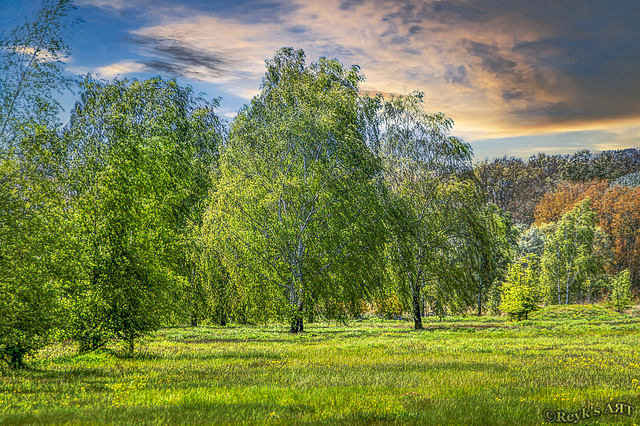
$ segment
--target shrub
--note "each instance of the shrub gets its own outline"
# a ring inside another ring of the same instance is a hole
[[[518,320],[528,319],[528,314],[538,309],[541,298],[537,279],[531,266],[534,259],[530,256],[525,256],[511,264],[508,270],[505,281],[502,286],[502,301],[500,305],[500,309],[508,314],[510,318]]]
[[[621,313],[630,306],[631,302],[630,293],[631,282],[629,270],[622,270],[611,282],[611,292],[609,297],[608,306],[613,309]]]

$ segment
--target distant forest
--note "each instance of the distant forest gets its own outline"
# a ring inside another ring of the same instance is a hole
[[[491,202],[510,213],[515,223],[527,225],[542,221],[545,216],[541,210],[536,217],[536,210],[543,199],[547,200],[561,187],[565,190],[572,189],[579,193],[584,193],[581,184],[603,182],[613,186],[638,186],[640,177],[636,175],[640,170],[640,148],[629,148],[629,149],[609,150],[592,155],[589,150],[580,151],[572,155],[549,155],[542,153],[532,156],[526,162],[519,158],[507,157],[481,162],[475,166],[477,175]]]

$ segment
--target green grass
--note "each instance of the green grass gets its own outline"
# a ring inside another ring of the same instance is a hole
[[[584,408],[595,417],[582,420],[577,424],[640,424],[640,321],[596,306],[550,307],[531,316],[531,320],[517,323],[498,317],[463,317],[425,320],[425,331],[414,332],[410,321],[365,320],[342,325],[320,323],[307,325],[308,332],[290,336],[285,325],[182,328],[167,328],[141,341],[133,358],[124,357],[117,345],[103,351],[77,355],[71,345],[59,344],[49,346],[28,360],[30,368],[22,371],[0,370],[0,425],[79,424],[152,425],[215,424],[233,422],[280,424],[410,424],[511,425],[544,424],[544,410],[577,412]],[[619,402],[636,407],[631,416],[607,412]],[[596,407],[603,413],[594,415]]]

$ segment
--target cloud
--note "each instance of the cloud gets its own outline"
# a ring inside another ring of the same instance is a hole
[[[143,52],[147,54],[148,59],[141,61],[148,69],[173,76],[182,77],[201,81],[214,80],[229,75],[238,65],[229,52],[211,50],[199,48],[182,40],[159,36],[140,35],[131,37],[131,41],[141,47]]]
[[[151,72],[199,81],[224,85],[227,91],[241,97],[249,98],[257,93],[264,70],[264,60],[274,53],[280,43],[273,43],[262,32],[279,26],[275,24],[248,25],[233,19],[200,15],[200,16],[173,20],[156,25],[141,28],[132,32],[128,40],[135,48],[136,53],[144,58],[140,60]]]
[[[111,78],[118,75],[122,75],[134,73],[140,73],[148,70],[145,64],[133,61],[125,61],[114,64],[98,68],[97,71],[103,78]]]
[[[502,92],[502,98],[506,101],[520,100],[531,96],[530,92],[528,93],[524,91],[520,90],[507,89]]]
[[[471,55],[480,58],[484,69],[496,75],[509,74],[513,74],[518,63],[508,59],[504,55],[500,54],[499,49],[494,45],[489,45],[485,43],[481,43],[466,39],[464,39],[461,44],[467,51]]]
[[[448,66],[445,75],[445,80],[449,83],[458,84],[462,84],[464,85],[469,83],[468,81],[466,67],[463,65],[456,67],[452,66]]]
[[[640,61],[638,23],[640,19],[640,3],[630,0],[611,2],[584,0],[517,2],[509,0],[326,0],[319,2],[296,0],[266,1],[248,0],[236,3],[195,2],[175,7],[177,13],[154,16],[154,23],[131,32],[130,41],[142,59],[138,62],[117,65],[219,84],[240,97],[257,93],[265,62],[282,46],[302,47],[312,60],[320,56],[337,57],[346,65],[359,64],[367,79],[361,87],[368,91],[400,93],[417,89],[425,91],[429,111],[443,111],[456,120],[457,132],[472,140],[573,131],[578,129],[605,130],[640,118],[640,81],[637,77]],[[86,3],[113,3],[117,7],[127,7],[122,0],[81,0]],[[170,8],[172,3],[160,0],[157,7]]]
[[[76,4],[79,6],[91,6],[96,7],[107,10],[121,11],[129,8],[141,6],[149,3],[149,0],[76,0]]]
[[[91,73],[93,74],[97,74],[102,78],[110,79],[119,76],[125,76],[129,74],[133,74],[149,72],[149,68],[145,64],[134,61],[121,61],[116,63],[96,68],[90,68],[78,66],[67,67],[68,71],[79,75]]]
[[[309,31],[309,29],[307,26],[303,25],[297,25],[286,29],[289,32],[295,34],[300,34]]]
[[[345,0],[340,3],[339,9],[342,10],[347,10],[351,9],[355,6],[363,5],[364,1],[365,0]]]
[[[593,152],[608,150],[622,149],[632,147],[640,147],[640,139],[639,134],[640,126],[636,125],[622,126],[615,131],[607,130],[583,130],[560,132],[550,132],[531,135],[526,135],[498,138],[489,138],[471,142],[476,160],[480,161],[486,158],[493,158],[501,156],[507,152],[511,155],[525,159],[540,152],[567,154],[571,154],[584,149],[588,149]]]

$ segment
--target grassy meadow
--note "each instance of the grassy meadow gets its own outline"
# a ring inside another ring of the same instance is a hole
[[[369,319],[341,324],[321,322],[307,325],[305,333],[290,336],[286,325],[166,328],[138,343],[135,357],[124,357],[124,350],[115,345],[101,351],[77,355],[72,344],[52,344],[28,360],[29,369],[13,371],[3,367],[0,371],[0,425],[86,424],[153,425],[215,424],[237,422],[252,424],[400,424],[523,425],[566,421],[575,424],[640,424],[640,317],[619,314],[597,306],[552,307],[532,315],[530,320],[514,324],[503,317],[481,317],[427,318],[424,331],[412,331],[412,322]]]

